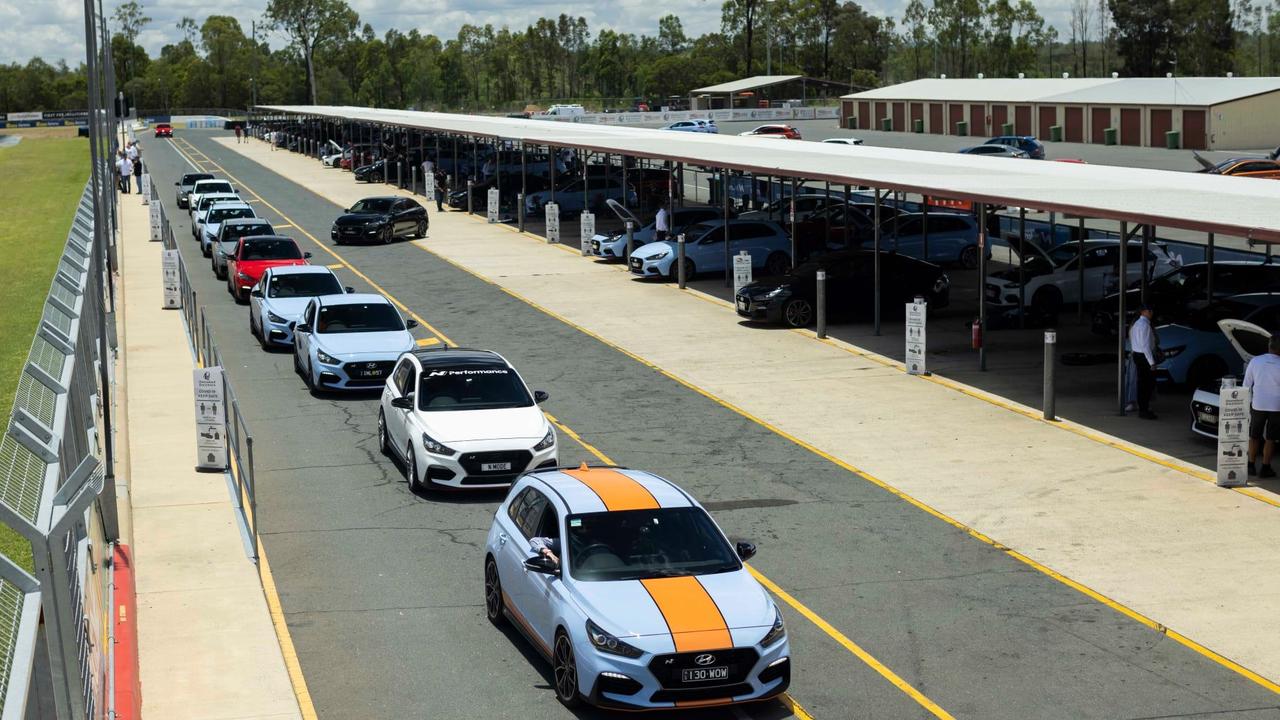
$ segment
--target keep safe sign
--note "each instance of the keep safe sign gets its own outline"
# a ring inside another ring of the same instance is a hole
[[[594,213],[584,211],[580,217],[580,250],[582,256],[587,256],[591,254],[591,241],[595,234],[595,218]]]
[[[1223,487],[1237,487],[1247,485],[1247,455],[1251,400],[1251,389],[1237,386],[1232,378],[1223,382],[1219,396],[1218,440],[1217,447],[1217,485]]]
[[[906,304],[906,335],[905,362],[908,375],[927,375],[926,356],[927,303],[918,298],[915,302]]]
[[[162,270],[164,309],[176,309],[181,307],[181,299],[179,283],[179,250],[163,250],[162,255]]]
[[[490,188],[487,192],[487,221],[490,223],[497,223],[499,220],[499,190],[496,188]]]
[[[163,236],[162,225],[163,221],[161,204],[157,203],[152,203],[149,207],[150,232],[150,240],[153,242],[159,242],[163,241]]]
[[[733,289],[735,298],[741,289],[752,282],[752,263],[750,253],[744,250],[733,257]]]
[[[224,470],[227,466],[225,399],[222,368],[218,366],[193,369],[195,397],[195,405],[197,461],[196,469],[211,470]]]
[[[548,202],[545,206],[546,230],[547,239],[549,243],[560,243],[560,220],[558,203]]]

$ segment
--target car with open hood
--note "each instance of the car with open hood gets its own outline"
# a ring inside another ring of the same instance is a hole
[[[772,598],[743,562],[756,554],[756,546],[746,541],[731,542],[697,500],[673,482],[647,472],[618,467],[586,467],[539,469],[520,477],[496,512],[484,548],[484,599],[487,618],[497,626],[510,622],[551,666],[558,702],[571,708],[586,703],[609,708],[632,710],[728,705],[776,697],[786,690],[791,680],[790,643],[782,616]]]
[[[669,226],[673,236],[683,232],[687,227],[711,220],[724,219],[724,209],[707,206],[676,207],[670,214]],[[638,248],[657,239],[656,220],[644,223],[630,210],[617,201],[610,198],[605,204],[624,222],[633,222],[633,247]],[[594,256],[610,260],[626,260],[627,236],[625,230],[617,233],[594,235],[591,242],[591,251]]]
[[[384,296],[371,293],[353,293],[340,295],[322,295],[311,298],[294,328],[294,367],[311,391],[338,390],[364,390],[380,388],[385,384],[395,363],[403,353],[415,347],[415,340],[409,331],[418,325],[415,320],[404,320],[394,305]]]
[[[293,345],[293,329],[312,297],[324,295],[338,295],[353,292],[352,288],[342,286],[333,271],[326,267],[315,265],[295,265],[268,268],[250,293],[249,325],[251,333],[257,337],[263,349],[268,350],[278,347],[287,347]]]
[[[729,254],[736,255],[743,251],[750,253],[753,268],[764,269],[769,275],[780,275],[791,267],[790,238],[782,226],[775,222],[744,220],[729,220]],[[685,229],[686,278],[690,279],[700,272],[726,272],[725,222],[721,219],[696,224]],[[628,261],[629,270],[634,275],[671,280],[678,279],[678,237],[667,240],[650,243],[634,251]]]
[[[619,174],[610,174],[603,177],[588,177],[584,188],[584,180],[580,177],[558,187],[553,194],[549,189],[527,194],[525,198],[526,213],[531,216],[540,216],[545,214],[545,206],[554,198],[559,210],[561,217],[581,213],[585,207],[593,211],[603,209],[607,200],[611,199],[621,201],[625,195],[629,206],[638,205],[638,196],[632,183],[628,183],[625,187]]]
[[[237,245],[236,252],[227,258],[227,290],[238,303],[244,302],[253,286],[259,282],[263,273],[271,267],[308,264],[311,253],[301,251],[294,239],[282,236],[255,236],[241,238]]]
[[[445,347],[415,349],[402,354],[383,391],[378,418],[379,443],[383,452],[399,459],[403,465],[410,490],[506,488],[523,472],[557,465],[557,436],[553,426],[538,406],[549,397],[544,391],[531,391],[515,368],[502,356],[492,351]]]
[[[1153,310],[1155,324],[1179,323],[1187,321],[1193,313],[1201,312],[1208,305],[1228,297],[1249,293],[1280,291],[1280,264],[1254,261],[1215,260],[1211,269],[1207,262],[1186,263],[1150,281],[1147,288],[1147,301]],[[1119,292],[1113,291],[1093,306],[1091,328],[1093,332],[1102,335],[1114,335],[1117,331],[1117,316],[1119,312]],[[1125,327],[1129,326],[1136,317],[1142,298],[1140,282],[1130,283],[1126,293],[1126,312]],[[1209,297],[1209,278],[1212,271],[1212,298]]]
[[[1201,166],[1200,173],[1212,174],[1236,177],[1243,177],[1263,179],[1280,179],[1280,161],[1273,157],[1235,157],[1215,163],[1193,151],[1193,155]]]
[[[364,242],[388,243],[397,238],[404,237],[423,238],[429,229],[429,220],[426,208],[411,198],[395,196],[379,196],[360,199],[335,220],[331,228],[331,239],[337,244]]]
[[[1217,322],[1217,326],[1239,358],[1241,367],[1247,367],[1248,362],[1256,356],[1268,352],[1272,331],[1242,319],[1224,319]],[[1191,429],[1194,433],[1216,440],[1218,436],[1221,378],[1197,386],[1190,401]]]

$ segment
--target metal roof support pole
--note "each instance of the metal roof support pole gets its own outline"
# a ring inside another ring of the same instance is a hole
[[[1148,262],[1150,255],[1149,247],[1154,231],[1154,227],[1149,224],[1144,225],[1142,241],[1142,245],[1140,293],[1141,302],[1145,304],[1148,299]],[[1125,279],[1127,285],[1127,267]]]
[[[1207,252],[1206,256],[1207,266],[1206,300],[1212,303],[1213,295],[1214,264],[1215,246],[1215,234],[1211,232],[1207,234]]]
[[[450,137],[452,149],[453,161],[450,176],[450,181],[449,185],[450,189],[456,189],[458,184],[459,174],[459,165],[457,141],[457,136],[451,133]]]
[[[524,202],[527,195],[527,147],[523,139],[520,143],[521,157],[521,186],[518,200],[517,215],[519,219],[519,232],[525,232],[525,213]]]
[[[501,221],[501,171],[503,158],[501,141],[494,137],[495,153],[496,158],[494,166],[494,188],[498,190],[499,194],[499,221]]]
[[[550,177],[549,202],[556,203],[556,172],[558,159],[556,155],[555,147],[548,145],[547,150]]]
[[[852,210],[849,205],[852,201],[849,185],[844,185],[844,194],[845,204],[842,210],[843,236],[845,249],[851,248],[851,236],[850,238],[851,229],[850,214]]]
[[[1082,215],[1079,220],[1077,243],[1077,279],[1079,291],[1077,306],[1077,321],[1083,324],[1084,300],[1084,242],[1086,234],[1085,219]]]
[[[684,206],[684,195],[685,191],[684,178],[684,166],[683,162],[676,162],[676,178],[680,188],[680,192],[677,196],[678,207],[683,208]]]
[[[928,261],[930,257],[929,250],[929,205],[927,197],[922,196],[922,229],[923,251],[922,259]]]
[[[986,275],[988,238],[987,218],[987,209],[985,203],[977,203],[979,225],[978,248],[978,283],[980,290],[978,294],[979,316],[979,331],[982,341],[979,345],[979,371],[986,371],[986,343],[985,339],[986,323],[986,309],[985,294],[981,289],[984,285]]]
[[[881,277],[881,206],[882,196],[879,188],[872,188],[874,195],[873,228],[873,242],[874,286],[873,296],[874,312],[874,335],[881,336],[881,291],[880,287]]]
[[[723,214],[726,231],[726,241],[724,245],[725,265],[725,274],[724,279],[725,287],[733,287],[733,266],[727,234],[731,214],[729,194],[730,184],[730,172],[728,168],[722,168],[720,172],[721,180],[721,197],[723,205]]]
[[[1027,242],[1026,233],[1026,207],[1019,207],[1019,261],[1018,265],[1019,299],[1019,329],[1025,329],[1025,260],[1026,250],[1025,246]],[[1083,299],[1083,285],[1078,289],[1080,301]],[[1081,257],[1077,262],[1082,266],[1084,258]]]
[[[582,213],[586,213],[590,210],[589,195],[589,175],[590,153],[586,150],[582,151],[583,181],[583,206]],[[579,218],[581,226],[581,213]]]
[[[824,212],[825,222],[824,246],[830,240],[831,228],[831,211],[829,210]],[[825,194],[828,199],[827,202],[829,203],[830,197],[830,181],[824,181]]]
[[[668,213],[668,223],[670,227],[670,216],[674,209],[674,179],[675,167],[673,162],[669,160],[665,162],[668,176],[668,188],[667,200],[665,205]]]
[[[796,207],[797,179],[793,177],[791,180],[791,192],[789,221],[790,227],[791,253],[790,262],[792,269],[798,264],[798,241],[796,231]],[[726,243],[728,240],[727,227],[726,229]]]
[[[893,218],[893,232],[894,250],[896,251],[898,246],[899,226],[899,218],[901,210],[901,205],[898,200],[898,191],[893,191],[893,205],[895,210]],[[977,215],[981,218],[981,212]]]
[[[1120,226],[1121,241],[1119,245],[1118,267],[1119,289],[1119,304],[1117,320],[1118,327],[1117,336],[1117,401],[1120,415],[1125,415],[1125,375],[1126,367],[1124,350],[1126,339],[1127,305],[1127,287],[1125,270],[1127,266],[1128,222],[1121,221]]]
[[[478,153],[478,140],[474,137],[469,137],[468,139],[472,147],[472,164],[467,178],[474,180],[479,180],[478,170],[479,168]]]

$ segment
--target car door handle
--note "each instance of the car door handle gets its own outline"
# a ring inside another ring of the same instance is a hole
[[[500,533],[498,537],[500,546],[505,544],[508,540],[508,536],[504,533]]]

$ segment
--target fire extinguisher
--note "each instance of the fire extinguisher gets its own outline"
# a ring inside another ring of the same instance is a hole
[[[982,335],[982,325],[980,319],[975,319],[971,326],[971,339],[972,349],[976,350],[981,349],[983,340]]]

